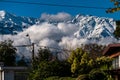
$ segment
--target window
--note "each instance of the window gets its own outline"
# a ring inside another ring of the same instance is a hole
[[[112,63],[113,67],[113,69],[118,69],[119,67],[119,56],[115,57]]]
[[[27,80],[28,74],[27,72],[15,72],[15,80]]]

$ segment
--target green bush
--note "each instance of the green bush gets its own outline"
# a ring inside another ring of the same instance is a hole
[[[37,67],[36,69],[35,67],[34,71],[33,69],[31,73],[30,71],[29,79],[27,80],[39,80],[52,76],[60,76],[61,77],[62,76],[67,77],[65,76],[70,76],[71,75],[70,70],[70,66],[69,68],[68,62],[67,64],[64,60],[64,62],[60,61],[53,61],[51,62],[43,61],[39,63]]]
[[[104,72],[100,70],[95,69],[91,71],[89,75],[90,79],[93,80],[106,80],[106,76]]]
[[[79,77],[75,80],[90,80],[89,76],[90,75],[85,74],[78,76]]]
[[[51,76],[53,77],[49,77],[44,80],[58,80],[60,78],[57,76]]]
[[[54,77],[49,77],[43,80],[76,80],[76,78],[68,77],[64,77],[52,76]]]

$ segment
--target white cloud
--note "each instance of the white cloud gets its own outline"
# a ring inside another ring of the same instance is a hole
[[[87,44],[87,42],[88,44],[87,39],[78,39],[74,37],[63,37],[61,43],[60,41],[59,46],[63,47],[61,48],[74,49],[81,46],[83,44]]]
[[[42,40],[39,42],[40,47],[41,46],[45,46],[55,48],[59,48],[58,43],[55,41],[51,39],[46,38]]]
[[[35,42],[39,42],[39,41],[44,39],[47,38],[55,40],[57,40],[61,39],[62,35],[63,35],[59,29],[54,25],[48,23],[44,23],[39,25],[34,25],[29,28],[23,32],[18,35],[24,35],[29,34],[32,41]]]
[[[112,39],[108,38],[104,39],[100,39],[102,40],[98,42],[97,40],[93,40],[84,39],[80,37],[76,37],[75,35],[77,32],[78,36],[80,35],[79,30],[81,26],[80,27],[80,23],[76,24],[74,24],[69,22],[67,23],[63,21],[66,21],[71,19],[71,15],[68,14],[63,12],[64,13],[59,13],[55,15],[46,14],[42,14],[41,17],[41,19],[48,20],[49,22],[45,22],[40,24],[31,26],[27,29],[22,32],[21,32],[16,35],[10,35],[0,36],[0,41],[3,40],[8,39],[8,38],[14,41],[14,45],[16,46],[17,45],[28,45],[30,44],[29,39],[29,38],[25,36],[28,34],[29,34],[31,41],[32,42],[36,43],[38,46],[35,46],[35,48],[39,46],[45,46],[49,47],[58,48],[64,49],[62,48],[72,49],[70,48],[74,49],[81,46],[81,44],[95,43],[102,44],[100,43],[104,44],[108,44],[113,42],[117,42],[114,38]],[[25,56],[30,56],[31,54],[30,49],[31,51],[30,47],[20,48],[19,46],[18,51],[21,54],[27,55]],[[62,21],[62,22],[56,23],[57,24],[51,23],[49,23],[51,21],[56,22],[61,21]],[[88,27],[87,30],[84,31],[89,31]],[[88,36],[87,34],[86,36]]]
[[[71,18],[72,18],[70,14],[63,12],[57,14],[56,15],[52,14],[53,15],[44,13],[41,15],[41,19],[49,21],[56,21],[54,22],[60,21],[64,21],[71,20]]]
[[[63,33],[68,36],[72,36],[78,29],[79,31],[79,26],[75,25],[76,24],[66,23],[58,23],[58,27],[62,32]]]

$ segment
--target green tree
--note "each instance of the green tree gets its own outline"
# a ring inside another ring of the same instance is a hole
[[[112,58],[106,57],[105,56],[99,57],[96,59],[95,65],[94,65],[96,68],[100,68],[101,70],[110,70],[112,68],[112,60],[113,60]],[[96,66],[95,65],[96,65]]]
[[[89,75],[85,74],[81,74],[83,75],[79,75],[76,80],[90,80]]]
[[[76,73],[77,75],[78,71],[79,65],[78,66],[79,62],[77,58],[76,57],[73,61],[73,64],[71,66],[71,71],[72,73]]]
[[[120,10],[120,0],[111,0],[109,1],[113,2],[115,7],[114,8],[110,8],[105,11],[108,13],[112,13]]]
[[[88,53],[84,53],[82,56],[80,64],[79,73],[81,74],[85,74],[89,73],[92,68],[92,66],[90,66],[94,63],[90,64],[92,60],[91,58],[90,60]]]
[[[95,44],[96,43],[92,44],[86,44],[82,46],[83,50],[84,50],[88,53],[90,58],[95,59],[98,57],[100,57],[104,55],[102,53],[105,47],[106,46]]]
[[[117,39],[119,39],[120,37],[120,21],[116,21],[116,29],[113,34],[114,34]]]
[[[5,63],[3,64],[6,66],[14,66],[16,62],[16,48],[12,45],[13,43],[14,42],[10,40],[7,40],[0,42],[0,61]]]
[[[25,61],[25,56],[22,56],[20,60],[17,61],[17,66],[28,66],[26,60]]]
[[[47,62],[49,61],[43,61],[38,64],[37,63],[37,68],[34,68],[30,74],[29,79],[27,80],[42,80],[49,77],[54,76],[60,76],[58,77],[65,76],[63,77],[68,76],[70,76],[71,75],[70,68],[67,62],[63,61],[64,62],[59,61],[55,60],[57,61],[53,61]]]
[[[53,76],[70,76],[71,75],[70,66],[68,62],[66,61],[58,61],[60,60],[56,59],[56,56],[53,56],[51,52],[47,48],[43,49],[45,48],[42,49],[40,48],[36,57],[35,56],[35,61],[34,59],[32,69],[30,73],[29,78],[28,80],[43,80],[45,78]]]
[[[103,78],[107,79],[106,78],[105,76],[110,76],[106,71],[111,69],[111,64],[112,66],[111,62],[112,64],[112,59],[108,57],[103,56],[101,57],[97,57],[93,59],[92,57],[89,57],[89,53],[86,53],[83,49],[79,48],[77,48],[77,49],[72,51],[69,58],[68,57],[68,61],[71,65],[71,72],[72,72],[74,76],[83,75],[83,74],[86,75],[92,75],[92,78],[97,77],[100,73],[100,76],[104,77],[100,80],[105,80]],[[97,74],[95,75],[92,73],[90,72],[95,69],[96,70],[100,70],[97,72],[102,71],[99,73],[95,72],[93,72]],[[83,78],[83,80],[85,79],[87,78]]]
[[[107,80],[107,76],[105,75],[104,71],[97,69],[93,69],[89,74],[89,76],[90,80],[97,80],[95,79],[100,80]]]
[[[52,56],[53,56],[50,50],[46,48],[39,48],[37,55],[35,58],[38,62],[43,61],[48,61],[52,60]]]
[[[82,56],[85,52],[82,48],[78,48],[74,50],[70,53],[69,59],[68,57],[68,62],[71,64],[73,64],[74,59],[77,59],[80,63]]]
[[[50,50],[46,48],[39,48],[37,55],[37,56],[34,57],[34,60],[32,60],[33,62],[32,61],[33,68],[36,68],[37,66],[37,64],[41,63],[39,62],[47,61],[47,62],[52,60],[53,58],[53,56]]]
[[[78,74],[85,74],[89,72],[90,68],[91,68],[89,63],[90,63],[91,60],[90,59],[88,55],[88,53],[87,53],[81,48],[77,48],[77,49],[72,51],[70,57],[69,56],[68,61],[71,65],[71,72],[72,72],[74,76],[78,76]]]

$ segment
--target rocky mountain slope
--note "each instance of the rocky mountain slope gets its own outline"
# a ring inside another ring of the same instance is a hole
[[[23,32],[27,29],[32,26],[32,27],[39,26],[39,29],[37,28],[35,32],[34,28],[30,31],[32,31],[31,34],[34,34],[38,30],[40,29],[41,30],[37,32],[43,32],[37,35],[47,36],[44,38],[48,37],[49,39],[56,38],[57,38],[57,41],[59,42],[65,38],[69,39],[68,38],[68,37],[73,39],[73,38],[78,40],[82,39],[89,40],[99,40],[110,37],[109,38],[113,39],[114,37],[113,33],[116,28],[116,26],[115,21],[111,18],[100,17],[88,15],[83,15],[79,14],[75,16],[71,16],[65,13],[60,13],[57,15],[49,15],[45,14],[43,15],[39,18],[24,17],[18,16],[15,15],[4,11],[0,11],[0,34],[5,35],[9,34],[16,35],[21,32]],[[46,28],[40,26],[51,26]],[[47,23],[47,25],[42,25],[45,23]],[[39,41],[42,40],[44,39],[39,39]],[[46,31],[42,31],[45,29],[46,29]],[[51,27],[53,28],[50,28]],[[44,34],[45,32],[45,35]],[[57,37],[56,36],[57,34]]]

